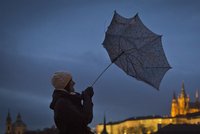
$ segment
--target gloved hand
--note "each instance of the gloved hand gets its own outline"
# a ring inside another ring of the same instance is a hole
[[[83,98],[89,97],[92,98],[94,94],[93,87],[89,87],[85,89],[82,93]]]
[[[85,92],[91,97],[93,97],[94,94],[93,87],[89,87],[85,89]]]

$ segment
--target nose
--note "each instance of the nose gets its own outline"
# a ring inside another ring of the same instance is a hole
[[[75,83],[72,79],[72,84],[75,85]]]

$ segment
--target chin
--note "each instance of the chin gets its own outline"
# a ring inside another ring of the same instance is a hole
[[[70,89],[71,92],[75,92],[75,89],[73,88]]]

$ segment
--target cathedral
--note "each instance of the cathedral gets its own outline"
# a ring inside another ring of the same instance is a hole
[[[170,125],[168,124],[175,125],[187,124],[190,125],[196,125],[200,124],[200,110],[199,93],[197,90],[195,96],[195,101],[193,102],[190,101],[190,97],[189,96],[186,92],[184,85],[184,83],[182,83],[181,90],[179,96],[175,96],[175,92],[172,97],[171,110],[171,115],[167,116],[155,116],[135,117],[131,118],[123,120],[124,121],[111,122],[97,125],[96,128],[96,133],[98,134],[102,134],[106,132],[106,134],[130,134],[134,133],[141,134],[145,133],[149,134],[154,133],[166,126]]]
[[[184,83],[182,83],[182,86],[180,96],[179,94],[178,99],[175,94],[176,93],[174,93],[171,106],[171,116],[173,117],[181,115],[185,115],[191,113],[199,112],[200,110],[199,94],[198,90],[196,91],[195,98],[195,102],[190,102],[189,94],[188,96],[185,91]]]
[[[15,122],[13,124],[12,121],[9,111],[6,119],[6,127],[5,134],[24,134],[26,130],[26,124],[22,121],[21,116],[18,112],[18,114]]]

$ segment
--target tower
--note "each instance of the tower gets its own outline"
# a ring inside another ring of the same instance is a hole
[[[184,82],[182,83],[181,92],[178,99],[179,110],[179,114],[182,115],[183,115],[187,114],[189,106],[189,97],[186,95],[185,90]]]
[[[174,117],[178,115],[179,113],[178,103],[177,100],[175,92],[174,92],[171,106],[171,116]]]
[[[14,134],[24,134],[26,130],[26,126],[24,122],[22,121],[20,113],[18,113],[16,120],[13,125],[13,130]]]
[[[103,131],[102,130],[101,134],[108,134],[106,127],[106,117],[104,113],[104,118]]]
[[[177,99],[175,94],[176,93],[174,93],[171,106],[171,116],[174,117],[178,115],[186,115],[187,113],[191,113],[191,105],[189,97],[186,93],[185,90],[184,82],[183,81],[181,88],[181,92],[178,97]],[[196,102],[198,99],[198,93],[196,93]]]
[[[199,90],[197,88],[195,95],[195,100],[197,104],[199,101]]]
[[[184,83],[182,83],[181,93],[180,94],[178,98],[179,113],[180,115],[184,115],[187,114],[189,106],[189,96],[186,95]]]
[[[200,111],[200,107],[199,96],[199,90],[197,88],[195,95],[195,100],[194,104],[195,102],[196,111]]]
[[[6,127],[5,134],[12,134],[12,120],[10,116],[10,113],[9,110],[7,115],[6,122]]]

